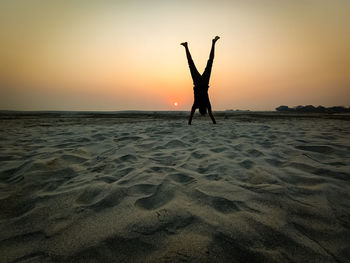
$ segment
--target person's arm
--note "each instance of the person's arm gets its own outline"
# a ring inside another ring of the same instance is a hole
[[[217,124],[216,123],[215,119],[212,113],[211,107],[209,108],[208,109],[208,113],[213,123],[213,124]]]
[[[188,125],[191,125],[192,119],[195,112],[195,108],[192,106],[190,115],[188,123]]]

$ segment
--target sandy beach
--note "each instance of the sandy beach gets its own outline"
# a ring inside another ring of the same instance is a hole
[[[195,117],[191,126],[187,125],[187,114],[82,114],[39,113],[25,114],[2,113],[0,122],[0,262],[239,262],[350,262],[350,116],[267,114],[218,114],[218,125],[212,125],[209,117]]]

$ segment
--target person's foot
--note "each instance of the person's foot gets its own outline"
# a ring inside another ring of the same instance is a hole
[[[183,42],[179,45],[181,45],[185,47],[188,45],[188,42]]]
[[[221,38],[218,36],[216,36],[213,40],[214,43]]]

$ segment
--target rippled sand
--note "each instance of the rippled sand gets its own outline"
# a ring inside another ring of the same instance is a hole
[[[211,125],[209,118],[195,117],[192,127],[187,125],[185,116],[172,117],[160,116],[97,116],[7,116],[0,121],[0,262],[279,262],[350,262],[350,122],[348,118],[249,115],[218,117],[218,125]]]

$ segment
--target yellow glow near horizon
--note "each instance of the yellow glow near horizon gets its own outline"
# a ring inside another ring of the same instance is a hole
[[[302,104],[343,105],[348,106],[350,77],[348,73],[350,66],[350,17],[350,2],[341,0],[331,1],[322,0],[297,2],[272,0],[243,2],[235,1],[150,1],[104,1],[94,2],[77,0],[73,2],[31,0],[27,1],[6,1],[0,3],[0,24],[4,41],[0,49],[0,57],[3,63],[0,68],[0,109],[33,110],[122,110],[127,109],[150,110],[169,110],[178,101],[178,110],[189,110],[193,101],[192,83],[183,47],[179,43],[187,40],[192,56],[199,71],[203,71],[208,58],[212,37],[218,34],[221,38],[217,44],[209,92],[214,110],[235,109],[270,110],[282,104],[292,106]]]

